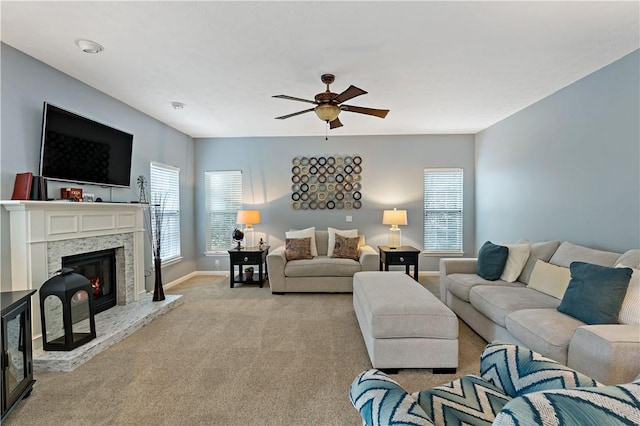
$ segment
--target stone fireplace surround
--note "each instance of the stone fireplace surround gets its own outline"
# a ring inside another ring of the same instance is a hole
[[[0,201],[10,215],[10,222],[12,291],[38,289],[62,267],[62,257],[112,248],[116,249],[117,306],[95,316],[97,331],[104,330],[95,340],[69,352],[42,352],[39,295],[32,296],[34,365],[36,371],[50,370],[69,371],[147,323],[180,303],[180,296],[168,296],[164,302],[151,302],[151,296],[146,293],[144,282],[144,227],[143,206],[139,204],[119,203],[94,203],[51,201]],[[42,362],[38,362],[38,354],[42,355]],[[121,324],[125,324],[126,329],[119,328]]]

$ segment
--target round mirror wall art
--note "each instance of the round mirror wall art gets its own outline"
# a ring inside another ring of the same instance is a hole
[[[362,157],[358,155],[320,155],[314,156],[306,155],[293,157],[291,171],[292,209],[297,210],[341,210],[360,209],[362,205],[361,200],[361,189]]]

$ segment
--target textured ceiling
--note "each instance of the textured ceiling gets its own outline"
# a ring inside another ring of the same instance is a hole
[[[340,118],[345,127],[329,131],[335,135],[475,133],[618,59],[640,47],[639,2],[287,2],[1,2],[1,35],[2,41],[193,137],[321,135],[326,127],[312,112],[280,121],[273,118],[311,107],[306,103],[271,98],[279,93],[309,99],[325,88],[319,77],[328,72],[337,75],[331,91],[339,93],[352,84],[369,92],[345,104],[392,110],[385,120],[342,111]],[[73,42],[81,38],[94,40],[106,48],[100,55],[83,54]],[[171,101],[185,102],[185,109],[173,110]]]

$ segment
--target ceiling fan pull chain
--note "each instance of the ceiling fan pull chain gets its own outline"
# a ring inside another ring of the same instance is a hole
[[[326,121],[325,134],[325,139],[327,142],[328,138],[328,133],[329,125],[329,121]]]

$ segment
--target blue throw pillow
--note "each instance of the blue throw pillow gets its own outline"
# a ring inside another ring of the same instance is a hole
[[[487,280],[494,281],[500,278],[505,267],[509,252],[507,247],[494,244],[487,240],[483,245],[479,251],[476,270],[477,275]]]
[[[607,267],[581,262],[572,262],[570,266],[571,278],[567,289],[557,310],[580,320],[587,324],[617,324],[618,317],[633,271],[629,268],[621,268]]]

